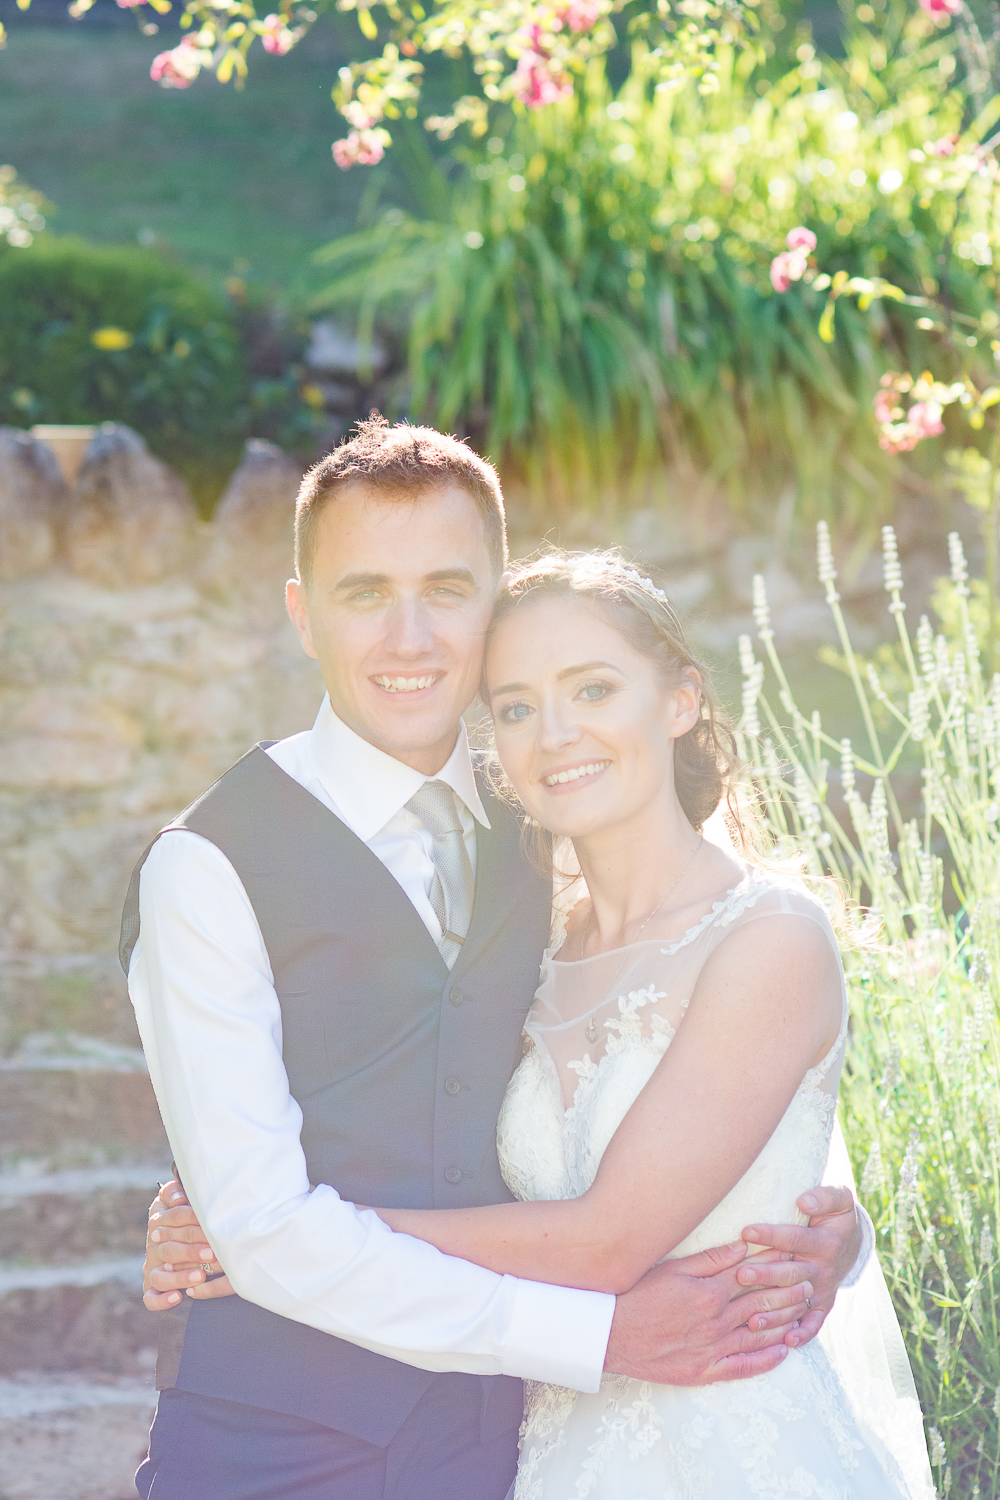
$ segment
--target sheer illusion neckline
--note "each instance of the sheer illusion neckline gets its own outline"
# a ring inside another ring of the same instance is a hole
[[[630,951],[651,944],[663,945],[664,951],[677,949],[696,936],[730,905],[733,899],[747,884],[752,877],[752,870],[747,870],[740,882],[727,890],[720,899],[712,903],[700,918],[676,937],[656,937],[644,938],[588,956],[564,959],[557,957],[566,945],[566,934],[562,934],[558,946],[553,945],[544,953],[544,960],[553,965],[569,968]]]

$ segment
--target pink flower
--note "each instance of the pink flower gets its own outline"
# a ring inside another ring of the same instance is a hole
[[[950,135],[931,142],[926,142],[923,149],[927,155],[936,158],[945,158],[954,154],[958,140],[958,135]]]
[[[775,291],[782,292],[788,291],[792,283],[801,279],[807,268],[807,259],[801,250],[790,250],[780,253],[772,259],[770,270],[770,280]]]
[[[377,118],[367,107],[358,100],[350,100],[342,106],[341,112],[351,126],[357,131],[369,130],[376,124]]]
[[[963,0],[920,0],[921,7],[927,14],[936,19],[960,14],[963,8]]]
[[[888,426],[879,436],[879,446],[885,451],[892,454],[911,451],[915,448],[921,436],[907,421]]]
[[[569,0],[568,4],[559,11],[559,20],[568,26],[573,32],[577,32],[588,29],[596,23],[601,13],[601,7],[597,0]]]
[[[549,58],[538,52],[525,52],[520,57],[514,79],[514,97],[530,108],[536,108],[571,97],[573,92],[572,80],[566,73],[553,71]]]
[[[262,36],[263,45],[265,50],[272,54],[283,56],[291,49],[295,41],[295,35],[288,26],[284,17],[272,13],[264,18]]]
[[[201,57],[200,48],[192,38],[186,37],[174,48],[158,55],[153,61],[150,71],[150,78],[166,87],[184,88],[189,87],[201,70]]]
[[[792,251],[805,249],[808,253],[815,250],[817,242],[816,236],[810,229],[800,226],[790,230],[786,237],[786,243],[788,250]],[[800,279],[796,277],[792,279]]]
[[[939,403],[932,401],[913,403],[907,414],[907,420],[917,435],[917,440],[937,436],[944,432],[944,426],[941,418],[943,409]]]
[[[351,130],[347,137],[333,142],[332,151],[335,162],[343,170],[347,170],[354,165],[373,165],[383,158],[386,145],[391,142],[387,131],[380,129]]]
[[[902,413],[897,401],[895,393],[887,390],[879,390],[874,399],[874,411],[877,422],[881,425],[891,424]]]
[[[117,3],[120,8],[134,8],[142,4],[146,3],[146,0],[117,0]]]

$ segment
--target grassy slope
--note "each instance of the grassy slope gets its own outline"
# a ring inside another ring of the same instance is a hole
[[[50,225],[56,232],[80,234],[97,241],[131,241],[142,230],[151,230],[187,264],[213,280],[231,273],[237,261],[249,262],[249,274],[294,299],[322,280],[307,262],[311,251],[353,225],[366,178],[359,170],[344,175],[332,164],[330,145],[343,126],[329,96],[342,57],[329,27],[324,24],[287,59],[258,56],[248,87],[240,93],[204,77],[189,91],[163,90],[148,79],[150,58],[175,40],[175,35],[148,38],[129,30],[86,29],[86,21],[75,27],[12,26],[8,46],[0,55],[0,154],[59,208]]]

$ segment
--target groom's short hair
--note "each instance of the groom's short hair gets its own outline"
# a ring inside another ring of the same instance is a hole
[[[295,518],[295,565],[298,578],[308,584],[315,546],[316,528],[320,514],[340,489],[357,482],[390,496],[430,490],[451,483],[465,490],[476,505],[482,518],[492,569],[497,579],[503,573],[508,557],[504,506],[499,478],[493,466],[470,449],[464,442],[428,427],[389,423],[375,412],[370,418],[359,423],[355,435],[313,466],[303,478],[297,500]]]

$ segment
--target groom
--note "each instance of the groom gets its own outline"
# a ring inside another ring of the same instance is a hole
[[[514,1474],[523,1377],[594,1392],[604,1370],[677,1385],[744,1377],[773,1367],[804,1297],[826,1310],[861,1244],[852,1199],[842,1190],[818,1189],[805,1210],[825,1215],[824,1227],[774,1229],[767,1239],[785,1258],[741,1269],[742,1245],[663,1264],[622,1297],[501,1277],[393,1232],[361,1205],[471,1207],[509,1198],[498,1169],[494,1129],[548,936],[551,884],[521,854],[518,819],[472,760],[461,718],[478,690],[483,638],[507,555],[501,491],[493,469],[452,437],[373,419],[304,478],[296,512],[296,578],[288,584],[288,607],[306,652],[318,660],[328,692],[312,730],[252,750],[154,841],[134,875],[123,922],[122,956],[159,1106],[198,1227],[178,1228],[178,1209],[155,1218],[147,1305],[166,1307],[150,1453],[136,1477],[140,1495],[160,1500],[502,1500]],[[204,1280],[219,1258],[239,1296],[210,1296],[229,1286]]]

